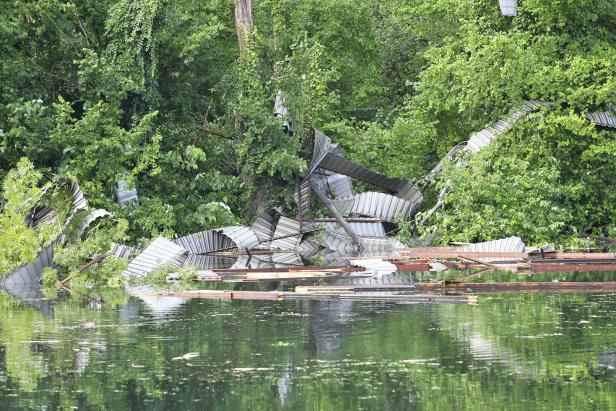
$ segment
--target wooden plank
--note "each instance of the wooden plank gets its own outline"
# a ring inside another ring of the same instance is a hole
[[[323,286],[299,286],[294,289],[297,293],[336,294],[345,294],[367,292],[423,292],[427,291],[438,292],[452,291],[463,292],[475,292],[479,293],[486,292],[559,292],[616,292],[616,282],[517,282],[495,283],[466,283],[462,282],[454,283],[418,283],[403,285],[345,285]]]
[[[616,271],[616,264],[606,263],[586,263],[588,264],[580,263],[571,264],[565,263],[560,263],[556,264],[550,263],[535,263],[533,262],[530,267],[531,273],[535,273],[566,272],[603,272]]]

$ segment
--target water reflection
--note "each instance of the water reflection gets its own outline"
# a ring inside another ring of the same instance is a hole
[[[597,408],[612,409],[616,404],[615,366],[616,300],[613,295],[502,295],[480,299],[478,305],[404,305],[343,301],[199,301],[162,297],[140,300],[121,293],[100,291],[94,298],[105,302],[96,311],[86,299],[64,298],[56,301],[52,317],[20,303],[8,294],[0,293],[0,409],[106,408],[111,409],[275,409],[279,408],[402,409],[489,409],[510,408],[513,402],[534,409],[586,409],[592,400]],[[91,322],[96,327],[82,327]]]

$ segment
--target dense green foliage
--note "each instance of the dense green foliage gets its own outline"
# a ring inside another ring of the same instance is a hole
[[[496,0],[375,1],[327,0],[267,0],[254,2],[254,34],[239,53],[232,0],[119,0],[75,1],[44,0],[35,2],[17,0],[0,11],[0,178],[27,156],[47,180],[69,172],[78,180],[93,207],[105,208],[129,222],[128,233],[132,241],[158,234],[182,234],[221,225],[251,220],[258,211],[279,204],[293,213],[292,191],[309,161],[309,131],[312,126],[321,128],[341,144],[350,158],[391,176],[419,180],[452,146],[531,99],[553,101],[554,106],[525,120],[490,149],[471,160],[468,168],[447,170],[445,178],[455,183],[443,209],[418,230],[441,233],[441,241],[486,239],[515,233],[532,242],[560,240],[569,236],[613,234],[616,211],[611,183],[616,180],[614,131],[598,130],[582,116],[587,112],[605,110],[616,98],[616,4],[611,0],[522,0],[517,18],[502,17]],[[287,137],[271,113],[277,91],[283,89],[295,132]],[[138,188],[139,204],[120,208],[115,202],[115,187],[122,178]],[[426,206],[431,206],[434,188],[428,188]]]

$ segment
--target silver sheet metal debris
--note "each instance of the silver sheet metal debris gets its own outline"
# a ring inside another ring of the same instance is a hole
[[[42,280],[42,276],[44,269],[53,265],[53,245],[48,246],[43,248],[32,263],[22,265],[1,278],[0,284],[3,288],[12,286],[16,284],[40,284]]]
[[[270,246],[270,249],[291,251],[295,250],[299,247],[302,237],[300,222],[283,216],[281,216],[276,227]]]
[[[138,195],[137,190],[135,186],[131,187],[127,181],[123,180],[119,181],[116,190],[117,200],[121,207],[125,205],[125,204],[138,201]]]
[[[175,239],[175,243],[183,247],[191,254],[205,254],[213,252],[231,250],[237,248],[237,244],[228,236],[218,230],[206,230]]]
[[[598,126],[610,128],[616,128],[616,115],[608,111],[604,112],[588,113],[586,115],[587,119],[593,122]]]
[[[518,0],[499,0],[499,4],[502,16],[506,16],[513,17],[517,16],[517,12]]]
[[[126,278],[142,277],[160,267],[166,266],[178,268],[182,266],[186,258],[187,250],[173,242],[162,237],[158,237],[151,243],[136,257],[130,262],[127,268],[123,273]]]
[[[421,203],[411,202],[389,194],[377,192],[364,192],[353,196],[341,199],[337,199],[333,201],[334,206],[340,210],[343,215],[348,216],[360,216],[375,217],[387,222],[395,222],[397,217],[410,218]]]

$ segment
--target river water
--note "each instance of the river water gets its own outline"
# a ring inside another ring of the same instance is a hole
[[[162,298],[136,299],[119,290],[103,290],[49,300],[22,302],[5,293],[0,293],[0,410],[35,409],[184,410],[359,409],[493,410],[497,409],[554,410],[616,409],[616,294],[502,294],[480,295],[477,304],[406,304],[346,301],[233,301]]]

